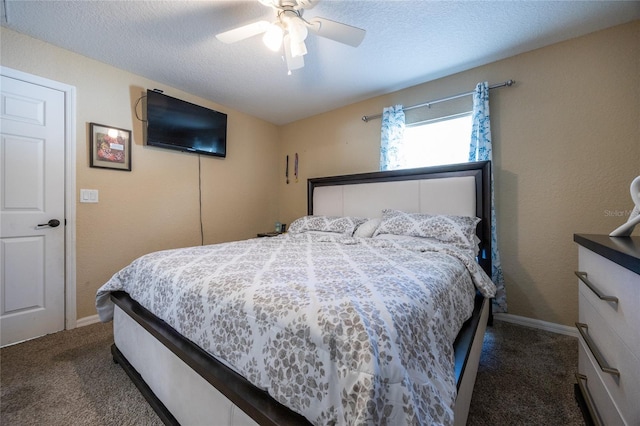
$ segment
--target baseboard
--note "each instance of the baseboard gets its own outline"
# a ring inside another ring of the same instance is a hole
[[[503,313],[494,313],[494,319],[497,320],[512,323],[542,330],[574,337],[578,338],[578,333],[577,328],[563,325],[515,315]]]
[[[81,318],[76,321],[76,327],[80,327],[89,325],[100,322],[99,317],[96,313],[95,315],[90,316]]]

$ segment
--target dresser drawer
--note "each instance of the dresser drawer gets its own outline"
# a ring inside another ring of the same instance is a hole
[[[618,298],[618,303],[608,302],[601,299],[581,281],[579,281],[579,290],[594,306],[614,332],[631,348],[636,352],[640,354],[640,275],[633,272],[579,245],[579,271],[587,273],[587,278],[601,293]]]
[[[596,414],[602,424],[607,426],[626,425],[598,373],[599,367],[582,340],[580,340],[579,349],[579,359],[578,372],[586,377],[584,385],[587,391],[588,395],[582,395],[586,398],[591,398],[595,406]]]
[[[589,358],[595,367],[595,374],[606,389],[608,394],[615,404],[627,424],[634,425],[640,425],[640,405],[638,397],[640,393],[640,360],[637,356],[636,351],[632,350],[610,326],[591,301],[586,298],[584,293],[580,291],[579,298],[579,313],[580,323],[587,324],[588,329],[583,331],[593,342],[593,351],[590,350],[581,335],[579,340],[581,348],[588,352]],[[600,352],[606,363],[619,371],[619,376],[602,371],[593,353]],[[580,363],[581,369],[584,363],[581,358]]]

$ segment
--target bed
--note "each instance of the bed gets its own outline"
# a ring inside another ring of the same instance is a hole
[[[287,235],[154,253],[144,256],[119,272],[97,292],[96,302],[101,321],[114,320],[113,359],[119,363],[166,424],[264,425],[317,424],[465,424],[479,360],[485,326],[490,319],[490,298],[496,291],[490,280],[490,162],[479,162],[437,167],[308,179],[308,216],[291,223]]]

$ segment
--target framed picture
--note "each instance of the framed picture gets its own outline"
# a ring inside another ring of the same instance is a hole
[[[117,170],[131,171],[131,131],[95,123],[90,123],[90,167],[114,169]]]

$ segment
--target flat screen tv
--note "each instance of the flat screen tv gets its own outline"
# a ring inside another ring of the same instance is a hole
[[[146,105],[146,145],[226,158],[227,115],[223,113],[168,96],[158,91],[147,90]]]

